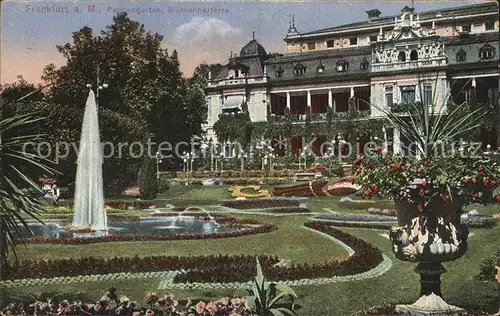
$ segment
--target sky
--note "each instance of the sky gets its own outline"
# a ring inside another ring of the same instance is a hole
[[[87,25],[97,34],[108,25],[112,23],[112,17],[124,9],[134,9],[139,11],[129,13],[130,18],[144,24],[146,30],[159,33],[164,36],[163,47],[171,51],[178,50],[181,70],[186,77],[191,75],[195,67],[201,63],[226,63],[231,51],[239,54],[240,49],[251,39],[254,31],[256,39],[263,45],[267,52],[285,52],[284,38],[288,29],[291,13],[295,18],[295,25],[299,32],[307,32],[339,25],[367,20],[366,10],[377,8],[382,12],[381,16],[395,15],[406,5],[411,6],[411,1],[386,1],[382,2],[366,1],[317,2],[188,2],[108,1],[92,2],[84,1],[49,2],[10,1],[1,2],[1,55],[0,84],[11,83],[18,80],[18,75],[28,82],[41,83],[41,76],[44,66],[50,63],[60,66],[64,64],[64,60],[55,47],[72,41],[72,33]],[[480,0],[464,0],[460,1],[415,1],[414,6],[417,12],[427,10],[471,4],[481,2]],[[175,10],[188,9],[207,9],[207,13],[179,12]],[[41,8],[48,6],[52,12],[40,12]],[[95,13],[88,9],[95,4]]]

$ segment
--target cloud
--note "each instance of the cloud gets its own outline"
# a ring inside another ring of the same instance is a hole
[[[195,67],[202,63],[225,63],[231,51],[239,53],[239,51],[250,39],[246,37],[242,28],[232,25],[226,21],[212,17],[194,17],[189,21],[177,27],[172,35],[165,38],[165,45],[170,51],[174,49],[178,50],[181,69],[185,76],[191,76]]]
[[[185,41],[199,41],[229,39],[241,38],[243,34],[243,28],[235,27],[225,21],[217,18],[212,18],[194,17],[192,20],[179,26],[176,30],[174,41],[180,42]]]

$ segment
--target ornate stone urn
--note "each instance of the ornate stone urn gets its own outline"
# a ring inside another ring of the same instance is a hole
[[[465,254],[467,247],[468,227],[460,222],[460,215],[462,207],[457,202],[445,201],[439,197],[432,197],[424,207],[420,209],[414,204],[409,203],[407,199],[395,197],[394,199],[397,212],[398,227],[393,227],[389,234],[396,257],[402,261],[417,262],[418,264],[415,270],[420,276],[420,298],[413,305],[397,305],[397,311],[412,315],[444,315],[444,311],[449,315],[460,315],[464,311],[456,306],[448,305],[442,298],[440,275],[447,271],[441,263],[456,260]]]

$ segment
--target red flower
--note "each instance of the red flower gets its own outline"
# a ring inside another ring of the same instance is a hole
[[[425,191],[424,190],[420,190],[419,193],[419,195],[423,197],[425,195]]]
[[[484,178],[483,179],[483,183],[484,185],[488,185],[489,181],[490,180],[486,177]]]
[[[362,170],[359,168],[355,170],[355,175],[356,175],[360,174]]]
[[[377,191],[377,185],[376,184],[372,184],[371,186],[371,190],[374,192]]]
[[[477,193],[472,193],[472,197],[473,199],[477,199],[478,195]]]
[[[362,156],[358,158],[354,161],[354,165],[360,165],[363,161],[364,157],[363,159],[363,156]]]
[[[417,173],[422,173],[423,172],[423,168],[419,167],[417,171],[419,172]]]
[[[375,150],[377,152],[381,152],[385,149],[382,147],[376,147]]]
[[[423,207],[422,204],[418,204],[417,207],[418,212],[422,212],[423,211]]]
[[[479,171],[477,172],[484,172],[486,168],[485,167],[484,165],[480,165],[477,170]]]
[[[425,161],[424,159],[424,166],[428,166],[430,164],[430,160],[426,159]]]
[[[476,178],[472,178],[471,182],[472,180],[472,183],[476,184],[474,183],[477,183],[477,179]]]
[[[450,198],[446,195],[445,194],[442,198],[444,202],[447,202],[449,199]]]
[[[495,195],[495,200],[499,202],[500,202],[500,194],[496,194],[498,195]]]

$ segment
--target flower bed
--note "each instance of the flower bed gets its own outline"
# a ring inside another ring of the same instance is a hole
[[[289,181],[289,178],[279,177],[266,177],[248,178],[243,177],[239,178],[217,178],[216,183],[224,185],[248,185],[271,184],[280,184]],[[179,185],[203,185],[203,182],[208,179],[214,179],[212,178],[177,178],[173,179],[173,183]]]
[[[266,199],[239,200],[232,200],[222,201],[221,204],[223,206],[238,209],[246,209],[265,208],[288,207],[296,207],[300,206],[300,199],[270,199],[264,198]]]
[[[382,262],[383,259],[381,251],[365,241],[334,228],[327,224],[312,222],[307,222],[305,226],[327,234],[349,245],[356,253],[345,260],[340,262],[335,260],[312,264],[299,264],[289,267],[285,267],[274,265],[263,266],[264,273],[269,280],[296,280],[305,278],[322,277],[329,277],[358,274],[373,268]],[[179,274],[175,277],[174,282],[242,282],[251,280],[255,273],[255,267],[251,264],[241,263],[235,264],[224,264],[217,266],[212,266],[200,267],[194,270],[190,270],[183,274]]]
[[[392,222],[396,223],[397,220],[396,217],[390,216],[375,215],[361,214],[353,214],[333,213],[328,214],[324,214],[316,216],[315,219],[331,220],[353,222],[357,221],[362,222]]]
[[[19,298],[15,297],[11,300],[7,299],[7,303],[5,309],[0,311],[0,315],[14,315],[18,316],[39,315],[112,315],[145,316],[163,315],[174,316],[198,316],[203,315],[226,316],[249,316],[253,315],[249,309],[246,299],[237,297],[231,299],[227,297],[212,301],[184,299],[180,299],[170,293],[164,295],[156,292],[148,292],[144,298],[144,305],[139,305],[122,295],[118,296],[115,291],[111,292],[111,290],[96,303],[84,302],[72,300],[75,296],[73,293],[68,293],[69,297],[62,296],[62,301],[57,300],[57,298],[50,298],[45,301],[35,301],[32,299],[24,300],[19,305]]]
[[[495,219],[491,216],[487,215],[470,215],[466,217],[461,219],[461,222],[468,225],[469,227],[476,228],[490,228],[496,225]]]
[[[217,177],[227,178],[246,177],[255,178],[272,177],[285,178],[293,175],[294,171],[280,170],[276,170],[272,171],[268,170],[245,170],[241,171],[237,170],[226,170],[222,171],[205,171],[183,172],[176,172],[176,178],[180,179],[189,178],[219,178]]]
[[[266,211],[273,213],[306,213],[311,211],[307,208],[297,207],[279,207],[281,208],[276,208],[266,209]]]
[[[388,216],[396,216],[396,210],[394,209],[387,209],[373,208],[373,207],[367,209],[368,213],[375,215]]]
[[[186,269],[206,269],[210,267],[228,265],[232,265],[236,266],[241,265],[252,267],[255,274],[255,256],[210,255],[212,256],[174,256],[124,257],[116,257],[108,259],[96,257],[88,257],[72,259],[48,260],[24,260],[19,263],[14,263],[6,268],[6,279],[50,278],[53,277],[96,275],[114,273],[130,273],[145,272],[164,271]],[[259,261],[262,266],[269,267],[279,262],[278,257],[266,256],[259,256]]]
[[[376,229],[381,230],[388,230],[390,229],[395,225],[386,223],[370,222],[351,222],[335,221],[331,221],[333,222],[328,222],[328,224],[334,227],[356,228]]]
[[[139,210],[152,208],[150,207],[154,206],[153,201],[143,200],[124,200],[122,201],[119,200],[115,201],[109,201],[104,204],[105,209],[123,210],[132,209],[139,209]],[[61,202],[59,206],[72,210],[73,208],[73,204],[70,200],[66,202]]]

